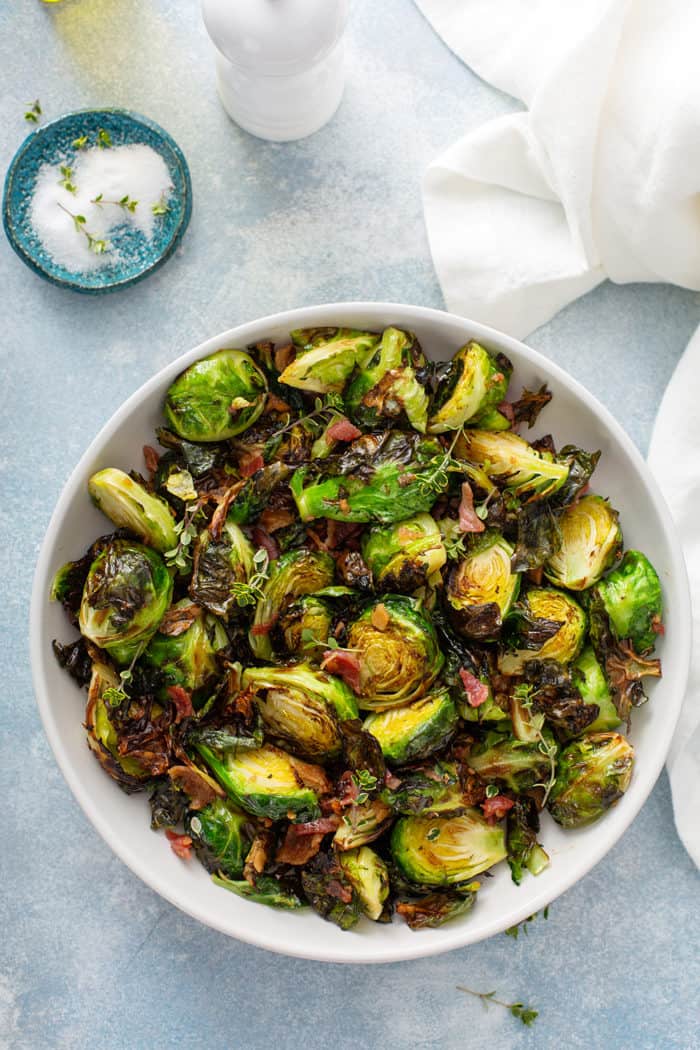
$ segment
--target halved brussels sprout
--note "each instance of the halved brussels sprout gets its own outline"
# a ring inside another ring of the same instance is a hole
[[[292,758],[281,749],[267,745],[256,749],[227,749],[217,752],[205,744],[197,743],[196,749],[213,772],[230,797],[245,811],[259,817],[279,820],[287,818],[302,822],[313,820],[320,816],[317,796],[313,790],[302,783]]]
[[[250,817],[238,809],[228,800],[218,798],[196,812],[189,812],[185,821],[186,832],[191,836],[197,857],[209,872],[221,872],[235,879],[242,874],[246,857],[251,844],[250,825]]]
[[[375,921],[381,917],[390,888],[389,875],[385,862],[369,847],[365,846],[339,854],[339,861],[348,879],[357,894],[363,911],[367,917]]]
[[[356,718],[358,713],[356,701],[351,690],[338,678],[304,663],[278,668],[268,667],[250,668],[243,673],[242,687],[254,689],[257,704],[267,732],[287,742],[292,749],[302,754],[324,761],[339,755],[342,749],[342,741],[338,728],[338,721]]]
[[[365,533],[362,540],[362,555],[372,573],[376,587],[381,589],[409,593],[426,584],[430,577],[441,569],[446,561],[446,553],[439,527],[429,513],[422,513],[408,519],[388,526],[375,526]]]
[[[226,440],[246,430],[262,413],[267,393],[267,382],[264,374],[258,367],[248,353],[237,349],[222,349],[194,363],[178,376],[168,390],[163,411],[170,427],[181,437],[194,442],[214,442]]]
[[[545,564],[544,572],[547,578],[555,584],[573,590],[584,590],[599,580],[603,574],[618,558],[622,543],[622,535],[618,522],[618,514],[605,499],[596,495],[588,495],[565,508],[559,520],[561,545]]]
[[[661,625],[662,609],[662,598],[659,578],[653,566],[644,554],[635,550],[628,550],[619,565],[606,577],[597,584],[596,593],[602,601],[616,639],[621,640],[629,639],[637,653],[642,654],[649,652],[654,648]]]
[[[223,619],[228,619],[236,608],[235,589],[237,584],[247,582],[253,572],[253,547],[241,529],[232,521],[228,520],[224,523],[219,540],[213,539],[208,528],[201,532],[194,547],[193,569],[189,590],[191,598],[202,606]]]
[[[286,909],[293,909],[302,908],[307,905],[294,892],[272,876],[259,876],[253,884],[245,880],[233,880],[213,874],[212,881],[217,885],[228,890],[245,899],[268,906]]]
[[[143,662],[161,671],[163,678],[163,697],[167,698],[167,687],[177,685],[192,693],[202,688],[219,669],[215,654],[228,646],[228,637],[221,623],[215,618],[197,607],[193,607],[189,599],[185,598],[172,607],[171,613],[193,611],[194,616],[189,626],[177,633],[162,633],[158,630],[150,641],[142,657]]]
[[[391,851],[396,863],[407,879],[417,884],[429,886],[443,886],[463,883],[503,860],[507,854],[504,829],[500,824],[489,824],[479,810],[471,808],[456,817],[414,816],[401,817],[395,824],[391,839]]]
[[[534,877],[540,874],[549,866],[549,858],[545,850],[537,841],[537,833],[539,829],[539,816],[536,803],[533,798],[523,797],[515,800],[515,804],[507,815],[507,831],[506,840],[508,852],[508,860],[513,881],[516,885],[520,884],[525,871],[529,871]]]
[[[125,780],[146,781],[151,774],[136,760],[128,756],[119,754],[117,733],[109,718],[109,711],[105,696],[109,689],[119,689],[120,681],[112,668],[100,662],[94,662],[89,687],[85,718],[88,745],[109,775],[118,782]]]
[[[312,594],[331,584],[335,573],[335,563],[329,554],[302,549],[287,552],[272,563],[268,579],[263,588],[263,595],[257,604],[249,639],[252,651],[258,659],[272,660],[274,653],[270,632],[281,616],[293,601],[304,595]]]
[[[379,341],[378,334],[343,328],[298,329],[291,333],[293,342],[298,349],[297,357],[285,368],[279,378],[280,383],[304,390],[320,393],[341,393],[354,367],[363,364],[373,352]]]
[[[551,659],[566,665],[574,660],[582,648],[586,632],[587,620],[586,614],[573,598],[561,591],[550,588],[531,588],[520,602],[515,627],[516,647],[514,651],[502,653],[498,662],[501,673],[509,675],[521,674],[527,661]],[[540,624],[547,629],[543,632],[547,639],[541,644]],[[551,632],[557,623],[562,625]]]
[[[466,423],[504,400],[512,370],[510,362],[502,354],[495,358],[475,341],[471,341],[455,353],[444,380],[440,384],[432,408],[428,426],[429,433],[440,433],[450,430],[458,430]]]
[[[360,920],[362,909],[360,898],[345,871],[337,855],[333,852],[319,852],[301,872],[301,881],[304,892],[312,908],[325,919],[345,930],[353,928]]]
[[[631,779],[634,759],[634,750],[629,742],[619,734],[611,732],[589,734],[568,745],[559,756],[557,778],[549,798],[548,807],[553,818],[564,827],[581,827],[596,821],[609,808],[619,800],[628,788]]]
[[[168,506],[162,499],[147,492],[144,487],[118,468],[107,468],[92,475],[88,483],[88,491],[95,504],[118,527],[127,528],[146,544],[162,553],[175,547],[177,543],[174,521]]]
[[[351,805],[345,812],[341,823],[333,837],[333,844],[336,849],[343,851],[351,850],[364,845],[377,839],[389,825],[393,817],[393,811],[389,805],[378,799],[373,799],[366,803]]]
[[[518,792],[526,791],[538,784],[548,780],[551,770],[551,760],[538,743],[527,743],[507,734],[492,731],[487,734],[485,740],[475,745],[470,752],[468,760],[470,766],[484,781],[500,781],[513,791]],[[545,738],[549,745],[555,742],[546,729]]]
[[[551,453],[538,451],[512,431],[496,432],[469,428],[460,435],[455,448],[456,455],[485,469],[489,477],[498,479],[518,497],[527,496],[532,500],[548,497],[557,491],[567,480],[570,468],[566,463],[558,462]]]
[[[286,609],[280,618],[278,626],[282,633],[286,650],[295,655],[302,656],[317,655],[326,648],[333,620],[333,616],[328,603],[315,595],[305,595]]]
[[[150,548],[138,543],[117,539],[112,541],[104,548],[91,565],[85,584],[79,614],[79,624],[81,633],[101,648],[106,649],[118,665],[127,665],[145,646],[156,631],[170,603],[173,586],[172,577],[159,554]]]
[[[263,511],[268,504],[274,490],[288,479],[292,469],[286,463],[275,461],[262,467],[251,476],[247,478],[231,504],[227,518],[228,521],[243,525],[253,522]]]
[[[603,671],[591,646],[586,646],[575,662],[572,671],[572,678],[577,689],[585,703],[598,705],[599,710],[598,717],[586,728],[589,733],[611,730],[622,724],[614,703]]]
[[[360,661],[359,707],[376,711],[397,706],[425,695],[437,677],[444,663],[444,657],[439,648],[434,626],[422,611],[421,604],[407,597],[390,595],[381,602],[375,602],[367,608],[348,630],[348,648],[356,652]]]
[[[449,574],[446,591],[447,602],[454,613],[453,617],[455,625],[461,633],[468,637],[491,640],[499,634],[503,621],[517,598],[520,587],[520,575],[511,571],[511,560],[514,549],[496,530],[488,530],[471,543],[467,555],[454,566]]]
[[[423,386],[416,377],[416,368],[426,367],[426,361],[413,333],[403,331],[390,327],[383,331],[380,344],[369,359],[358,367],[345,393],[345,402],[353,418],[364,425],[373,425],[383,418],[396,419],[404,413],[411,425],[421,433],[425,432],[427,421],[428,397]]]
[[[433,765],[407,770],[402,770],[399,785],[395,789],[384,788],[380,797],[397,812],[402,814],[457,815],[463,812],[469,805],[465,798],[456,765],[451,762],[438,761]]]
[[[445,745],[453,733],[457,724],[458,713],[447,689],[442,689],[412,703],[371,714],[364,722],[364,728],[379,741],[385,758],[398,765],[425,758]]]
[[[476,892],[465,888],[460,890],[431,893],[422,897],[399,901],[396,905],[396,912],[405,919],[410,929],[438,928],[447,922],[471,910],[476,900]]]
[[[446,474],[442,485],[437,465],[443,461],[445,452],[437,441],[422,438],[419,434],[394,430],[364,435],[350,444],[344,452],[311,465],[297,468],[289,484],[303,522],[322,517],[343,521],[363,523],[372,522],[390,523],[403,520],[430,509],[449,483]]]

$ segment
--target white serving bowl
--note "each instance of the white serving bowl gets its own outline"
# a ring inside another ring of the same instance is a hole
[[[88,448],[65,486],[48,527],[36,570],[30,615],[31,657],[35,690],[45,730],[61,770],[80,805],[99,833],[131,870],[167,900],[213,928],[257,946],[290,955],[335,962],[369,963],[405,960],[448,951],[496,934],[539,910],[585,875],[619,839],[650,793],[664,762],[685,690],[690,654],[690,600],[684,564],[670,515],[640,453],[610,413],[562,369],[517,340],[460,317],[424,307],[377,303],[343,303],[301,308],[243,324],[200,345],[161,370],[122,405]],[[471,337],[510,357],[515,367],[511,390],[536,389],[546,381],[554,395],[534,433],[552,432],[558,445],[568,443],[603,452],[593,486],[619,509],[626,545],[644,550],[659,571],[664,593],[666,634],[658,643],[665,676],[649,686],[650,702],[634,712],[631,738],[637,752],[632,784],[621,802],[592,827],[564,832],[545,813],[540,837],[551,858],[551,866],[538,878],[526,877],[519,888],[513,884],[507,864],[498,865],[493,878],[485,879],[473,912],[438,929],[413,932],[400,919],[384,926],[363,920],[354,931],[343,932],[308,909],[297,912],[279,911],[243,900],[213,885],[198,861],[182,862],[170,849],[163,835],[151,832],[146,798],[125,795],[106,775],[86,746],[82,721],[85,696],[53,658],[51,639],[67,640],[73,633],[60,606],[47,600],[53,575],[64,562],[82,555],[93,539],[107,530],[105,519],[89,500],[86,483],[92,472],[111,465],[127,470],[141,465],[142,446],[153,441],[167,387],[186,366],[222,347],[244,347],[261,339],[286,340],[291,329],[336,324],[376,330],[391,325],[415,331],[428,357],[446,360]]]

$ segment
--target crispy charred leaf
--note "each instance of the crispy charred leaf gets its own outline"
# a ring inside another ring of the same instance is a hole
[[[333,853],[319,853],[302,872],[301,879],[304,892],[312,908],[324,918],[345,930],[352,929],[358,922],[362,913],[360,901],[342,866]]]
[[[563,742],[578,736],[595,721],[599,713],[599,706],[594,703],[585,703],[578,692],[572,678],[571,670],[554,660],[528,660],[524,667],[524,680],[533,686],[532,709],[536,712],[542,712],[559,740]]]
[[[103,550],[115,539],[129,538],[132,534],[124,529],[118,529],[112,533],[101,536],[90,546],[83,557],[77,560],[65,563],[57,572],[53,580],[50,595],[51,600],[60,602],[68,614],[70,621],[76,625],[78,621],[78,614],[85,584],[92,563]]]
[[[157,437],[161,446],[169,450],[172,455],[165,454],[161,458],[154,482],[157,488],[167,475],[171,464],[175,463],[181,468],[187,469],[192,476],[197,479],[224,465],[227,458],[228,444],[224,442],[203,444],[187,441],[166,428],[162,427],[157,429]]]
[[[156,830],[168,827],[173,828],[181,823],[187,810],[188,798],[183,792],[177,789],[169,778],[163,776],[153,781],[149,790],[149,802],[151,809],[151,829]]]
[[[276,487],[287,480],[291,472],[288,465],[278,462],[273,462],[257,471],[245,481],[243,486],[236,496],[229,509],[228,518],[236,524],[248,524],[264,510],[271,498]]]
[[[562,626],[564,622],[538,617],[534,614],[525,601],[519,601],[513,607],[511,614],[511,632],[508,640],[510,641],[511,636],[517,638],[517,648],[535,651],[541,649],[545,642],[554,636]]]
[[[548,500],[524,504],[517,517],[517,540],[511,563],[512,572],[523,572],[539,568],[560,548],[561,538],[557,514]]]
[[[260,876],[253,885],[245,880],[238,881],[229,879],[221,875],[212,875],[212,880],[215,884],[232,892],[246,899],[269,906],[285,909],[295,909],[305,907],[304,902],[291,890],[287,888],[277,879],[271,876]]]
[[[618,642],[613,635],[608,617],[599,595],[592,593],[588,607],[590,630],[590,638],[597,657],[603,668],[618,715],[623,722],[629,722],[632,707],[640,706],[648,700],[642,682],[645,677],[661,677],[661,664],[659,659],[648,659],[638,656],[627,642]]]
[[[258,726],[250,735],[242,735],[233,727],[193,726],[189,728],[187,735],[187,744],[194,744],[200,743],[212,748],[229,750],[244,749],[253,749],[261,747],[263,742],[263,734],[262,727]]]
[[[564,483],[551,499],[552,505],[556,507],[563,507],[572,502],[581,492],[588,483],[596,467],[601,455],[600,451],[591,453],[572,445],[565,445],[556,457],[559,462],[566,463],[569,469],[568,477]]]
[[[376,779],[379,785],[383,784],[386,771],[385,761],[380,744],[372,734],[363,729],[362,721],[358,718],[342,721],[339,725],[339,730],[342,738],[344,759],[348,769],[355,771],[366,770]]]
[[[507,826],[506,843],[508,851],[508,860],[513,881],[516,885],[520,885],[525,871],[538,875],[548,865],[548,856],[536,840],[539,829],[539,813],[535,802],[531,797],[517,797],[514,805],[507,815]]]
[[[553,395],[545,383],[536,391],[531,391],[524,387],[520,398],[512,403],[513,415],[515,424],[527,423],[528,428],[533,428],[541,411],[551,400]]]
[[[402,770],[399,785],[394,788],[384,788],[380,797],[398,813],[408,815],[437,812],[442,804],[453,797],[460,803],[461,787],[456,767],[448,763],[439,762],[431,766],[422,766],[408,770]]]
[[[476,892],[465,890],[461,892],[455,891],[436,892],[421,898],[406,900],[399,900],[395,907],[396,912],[402,916],[412,930],[440,927],[448,921],[471,910],[476,900]]]
[[[63,644],[54,639],[52,645],[55,656],[60,666],[66,670],[81,687],[89,684],[92,673],[92,661],[87,649],[85,641],[82,636],[74,642]]]

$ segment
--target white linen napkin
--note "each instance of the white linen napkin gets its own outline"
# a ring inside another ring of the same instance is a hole
[[[425,216],[432,254],[448,308],[522,337],[551,318],[561,307],[609,277],[616,282],[665,281],[700,290],[700,63],[697,56],[700,37],[700,4],[683,0],[415,0],[446,44],[484,79],[523,101],[528,110],[492,120],[463,137],[428,166],[423,185]]]
[[[698,392],[700,388],[700,329],[698,329],[680,361],[665,392],[654,427],[649,454],[649,464],[672,512],[683,548],[693,597],[693,635],[700,640],[700,602],[696,597],[700,591],[700,481],[697,471],[700,460],[700,421],[697,410]],[[675,821],[680,836],[690,854],[700,868],[700,651],[696,650],[692,658],[688,690],[667,760],[667,767],[671,783]]]

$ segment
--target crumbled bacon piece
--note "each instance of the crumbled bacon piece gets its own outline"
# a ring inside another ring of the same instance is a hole
[[[385,631],[391,621],[390,614],[383,603],[378,603],[373,609],[371,617],[371,623],[374,628],[381,632]]]
[[[189,860],[191,856],[192,844],[192,840],[190,836],[185,834],[180,834],[170,829],[166,829],[166,836],[174,853],[180,858],[184,860]]]
[[[277,617],[273,617],[271,620],[257,624],[253,624],[250,629],[252,635],[257,636],[263,636],[269,634],[275,624]]]
[[[352,899],[352,891],[349,887],[342,884],[339,880],[333,879],[328,882],[327,889],[328,894],[345,903],[349,903]]]
[[[328,776],[323,768],[313,763],[309,763],[290,755],[286,755],[293,768],[295,777],[302,786],[309,788],[319,795],[331,794],[333,786]]]
[[[339,441],[352,441],[362,436],[362,431],[355,426],[346,418],[342,417],[333,423],[326,432],[326,438]]]
[[[526,574],[528,579],[537,586],[541,585],[543,577],[543,567],[539,567],[534,569],[529,569]]]
[[[274,362],[276,370],[281,373],[294,359],[296,355],[295,347],[290,343],[277,348],[274,354]]]
[[[266,404],[266,410],[281,413],[289,413],[291,410],[290,405],[285,401],[272,392],[268,392]]]
[[[341,807],[346,807],[354,804],[360,792],[360,788],[353,775],[352,771],[347,770],[339,777],[337,786],[338,792],[338,800]]]
[[[336,815],[329,815],[312,821],[293,825],[298,835],[302,837],[318,834],[324,835],[336,831],[340,824],[340,817]]]
[[[261,514],[259,520],[261,527],[271,534],[291,524],[295,521],[295,514],[290,508],[282,507],[277,508],[268,506]]]
[[[157,470],[160,457],[157,451],[152,446],[146,445],[143,448],[144,461],[147,469],[152,476]]]
[[[241,456],[239,460],[239,471],[242,477],[247,478],[251,476],[264,467],[264,460],[262,456],[259,452],[252,452],[246,451]]]
[[[268,533],[266,529],[257,524],[252,531],[252,539],[256,547],[261,547],[265,549],[270,560],[273,560],[280,557],[280,551],[278,545],[272,536]]]
[[[497,409],[509,422],[513,426],[515,422],[515,415],[512,403],[506,400],[497,405]]]
[[[510,809],[514,806],[513,800],[504,795],[497,795],[497,796],[485,799],[482,804],[482,808],[485,817],[488,823],[494,824],[505,816]]]
[[[385,786],[391,790],[395,790],[401,785],[402,781],[397,777],[388,769],[385,772],[384,780]]]
[[[290,824],[287,829],[283,843],[278,849],[275,856],[276,863],[300,866],[305,864],[318,853],[324,836],[324,833],[317,833],[301,834],[299,828],[304,825]]]
[[[356,693],[360,687],[360,663],[357,654],[340,649],[324,651],[321,668],[342,678]]]
[[[488,698],[489,691],[487,686],[474,675],[465,668],[460,668],[459,674],[462,681],[467,698],[468,704],[472,707],[477,707],[484,703]]]
[[[463,482],[461,488],[461,497],[459,507],[459,519],[458,523],[460,531],[466,533],[479,533],[484,531],[485,526],[476,513],[473,502],[473,493],[469,482]]]
[[[191,700],[191,695],[182,686],[176,685],[167,687],[168,695],[175,705],[176,709],[176,714],[175,723],[177,724],[187,717],[191,717],[194,713]]]
[[[195,604],[191,604],[182,608],[172,607],[165,614],[158,627],[158,633],[164,635],[174,637],[178,636],[188,630],[196,620],[200,612],[200,607]]]
[[[211,803],[218,797],[225,797],[225,792],[216,783],[211,781],[200,771],[191,765],[187,766],[171,766],[167,773],[175,786],[184,791],[190,798],[190,809],[196,811]]]

